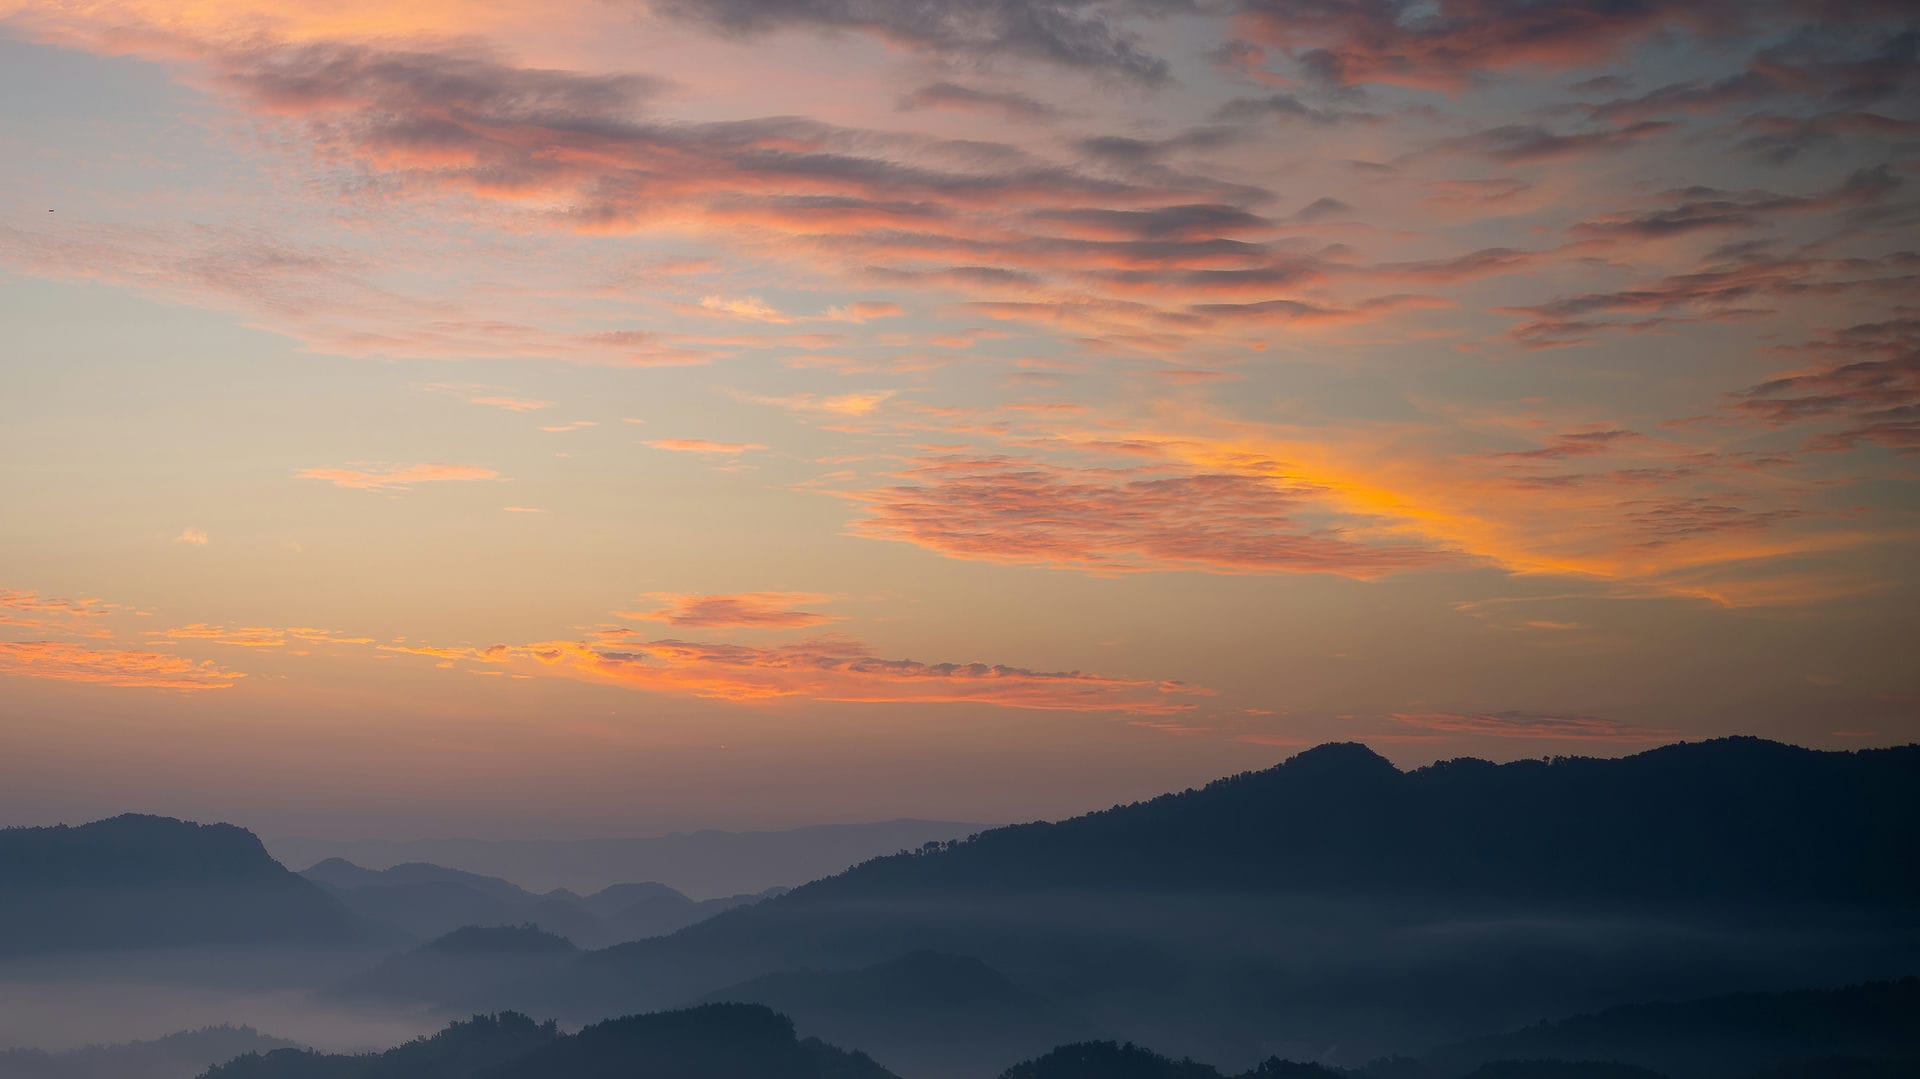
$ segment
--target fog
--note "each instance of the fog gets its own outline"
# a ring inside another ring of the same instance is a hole
[[[0,1047],[60,1050],[157,1038],[180,1031],[227,1024],[252,1026],[260,1032],[331,1052],[383,1049],[443,1026],[449,1016],[426,1008],[365,1007],[324,997],[316,988],[378,960],[376,952],[242,952],[202,950],[99,953],[0,963]]]

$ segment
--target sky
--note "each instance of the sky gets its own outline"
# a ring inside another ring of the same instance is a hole
[[[1907,743],[1920,731],[1920,503],[1920,19],[1909,4],[1702,0],[658,0],[258,3],[251,0],[0,0],[0,821],[27,825],[137,811],[236,821],[271,834],[573,836],[913,817],[995,822],[1061,816],[1268,765],[1321,741],[1364,741],[1397,762],[1634,752],[1671,741],[1747,733],[1830,749]]]

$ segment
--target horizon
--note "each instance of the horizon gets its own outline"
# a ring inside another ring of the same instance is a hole
[[[247,830],[271,850],[275,844],[338,844],[367,843],[400,846],[452,841],[476,841],[486,843],[590,843],[598,841],[653,840],[692,837],[706,833],[775,835],[786,832],[901,824],[958,825],[988,830],[1030,823],[1062,821],[1171,794],[1194,791],[1216,782],[1274,770],[1302,754],[1339,746],[1361,746],[1405,775],[1436,765],[1462,760],[1480,760],[1495,764],[1572,759],[1613,759],[1636,756],[1672,747],[1734,741],[1753,741],[1820,753],[1854,753],[1913,747],[1920,742],[1892,743],[1882,746],[1824,748],[1742,734],[1732,734],[1700,739],[1684,739],[1615,754],[1565,753],[1492,759],[1469,754],[1404,763],[1361,741],[1330,741],[1307,747],[1262,766],[1218,775],[1183,787],[1155,790],[1136,797],[1085,805],[1053,817],[1016,817],[994,821],[915,817],[859,818],[783,824],[771,827],[726,827],[696,826],[663,831],[634,831],[561,834],[489,835],[466,833],[432,833],[375,835],[362,833],[322,834],[276,831],[241,820],[199,818],[133,807],[85,818],[0,823],[0,828],[75,827],[121,816],[154,817],[198,825],[227,824]]]

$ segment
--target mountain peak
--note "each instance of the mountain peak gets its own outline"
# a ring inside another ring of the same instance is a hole
[[[1398,777],[1401,773],[1391,762],[1363,743],[1353,742],[1330,742],[1307,749],[1284,761],[1276,770],[1290,778],[1309,776],[1350,776],[1359,778]]]

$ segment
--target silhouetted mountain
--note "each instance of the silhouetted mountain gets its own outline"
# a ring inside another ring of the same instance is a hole
[[[1920,747],[1824,753],[1751,737],[1668,746],[1618,759],[1561,758],[1500,764],[1465,758],[1403,773],[1362,744],[1326,744],[1273,768],[1058,823],[997,828],[931,856],[883,858],[805,889],[811,893],[903,896],[966,889],[1154,889],[1199,885],[1236,890],[1454,896],[1668,906],[1710,903],[1721,909],[1808,903],[1920,912],[1920,859],[1904,857],[1920,840]]]
[[[252,833],[227,824],[201,825],[163,817],[126,815],[84,825],[0,830],[0,954],[209,945],[329,945],[360,939],[366,929],[347,909],[319,888],[275,862]]]
[[[1661,1074],[1638,1066],[1602,1061],[1508,1060],[1488,1063],[1459,1078],[1462,1079],[1668,1079]]]
[[[440,1032],[378,1054],[336,1055],[289,1049],[241,1056],[205,1071],[205,1079],[478,1079],[561,1038],[554,1023],[538,1023],[522,1014],[504,1013],[497,1015],[477,1015],[468,1020],[454,1023]]]
[[[486,999],[502,985],[562,972],[579,953],[568,940],[546,933],[531,925],[513,927],[464,927],[384,962],[336,987],[335,994],[373,999],[429,1001],[458,1008],[461,1001]]]
[[[210,1066],[245,1053],[261,1053],[293,1047],[295,1043],[264,1035],[249,1027],[218,1026],[173,1034],[157,1039],[110,1046],[95,1046],[60,1052],[21,1049],[0,1051],[0,1077],[7,1079],[194,1079]]]
[[[795,885],[833,874],[873,857],[967,836],[984,825],[914,819],[870,823],[826,825],[770,832],[732,832],[708,830],[651,837],[574,840],[490,840],[460,839],[327,841],[296,837],[268,839],[268,848],[289,865],[308,865],[337,856],[363,866],[382,867],[411,862],[427,862],[509,880],[534,892],[563,888],[585,895],[628,881],[660,881],[689,896],[716,897],[758,894],[770,888]]]
[[[462,926],[531,923],[585,947],[600,947],[670,933],[729,909],[761,900],[760,894],[696,901],[660,883],[617,884],[585,898],[561,888],[537,896],[507,881],[425,863],[407,863],[380,870],[369,870],[338,857],[313,865],[301,875],[324,886],[358,915],[412,939],[432,939]]]
[[[652,1075],[682,1079],[892,1079],[892,1074],[862,1053],[843,1051],[816,1039],[797,1039],[792,1021],[764,1007],[741,1004],[712,1004],[679,1011],[627,1017],[589,1026],[572,1037],[562,1038],[498,1071],[497,1079],[622,1079]]]
[[[974,956],[1060,1010],[1167,1051],[1244,1067],[1271,1056],[1351,1062],[1626,1001],[1699,997],[1756,986],[1842,983],[1920,970],[1920,746],[1834,754],[1743,738],[1665,747],[1628,758],[1513,762],[1451,761],[1404,773],[1360,745],[1321,746],[1267,770],[1061,822],[993,829],[970,840],[884,858],[662,938],[586,954],[560,977],[518,987],[497,1003],[581,1018],[673,1006],[779,971],[861,969],[922,950]]]
[[[1481,1062],[1499,1059],[1554,1058],[1565,1060],[1608,1060],[1637,1065],[1681,1079],[1732,1079],[1787,1062],[1827,1058],[1896,1061],[1920,1075],[1920,978],[1868,983],[1835,990],[1737,994],[1690,1001],[1634,1004],[1532,1026],[1508,1034],[1469,1041],[1424,1055],[1419,1075],[1448,1079]]]
[[[923,951],[854,971],[790,971],[767,975],[711,994],[707,1000],[761,1003],[789,1016],[804,1029],[836,1043],[858,1045],[919,1079],[992,1074],[999,1066],[1065,1042],[1095,1036],[1093,1025],[1019,986],[977,959]]]
[[[1131,1043],[1118,1044],[1108,1040],[1064,1045],[1005,1070],[1000,1079],[1228,1079],[1215,1067],[1188,1059],[1175,1060]],[[1355,1074],[1315,1064],[1271,1058],[1233,1079],[1355,1079]]]
[[[1060,1046],[1035,1059],[1018,1064],[1003,1072],[1001,1079],[1222,1079],[1216,1068],[1189,1060],[1174,1060],[1138,1046],[1105,1041],[1079,1043]]]
[[[843,1051],[814,1039],[797,1039],[791,1021],[760,1006],[722,1004],[605,1021],[569,1035],[515,1013],[476,1016],[433,1035],[379,1054],[339,1056],[289,1050],[241,1057],[204,1073],[209,1079],[563,1079],[897,1079],[863,1054]]]

